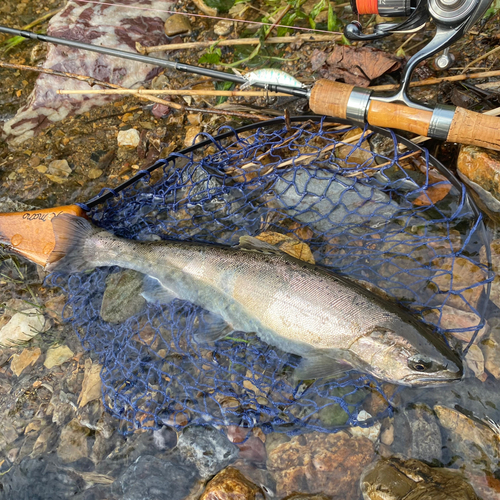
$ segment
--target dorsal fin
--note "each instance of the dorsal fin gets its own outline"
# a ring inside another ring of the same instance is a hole
[[[245,235],[240,237],[239,242],[238,249],[248,251],[252,251],[270,254],[280,255],[284,255],[284,252],[278,248],[266,242],[262,241],[255,237]]]

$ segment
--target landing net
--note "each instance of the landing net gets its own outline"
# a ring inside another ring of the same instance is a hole
[[[304,244],[300,251],[320,265],[341,272],[401,301],[436,329],[436,336],[451,331],[470,342],[483,324],[480,296],[488,293],[488,270],[479,261],[479,251],[486,241],[482,218],[458,181],[424,149],[406,149],[394,133],[383,134],[336,123],[304,121],[278,125],[274,122],[249,131],[220,130],[229,138],[202,136],[207,142],[189,152],[175,154],[157,164],[158,168],[119,192],[106,189],[103,204],[102,197],[84,207],[95,224],[123,237],[138,240],[177,239],[234,245],[242,235],[266,234],[278,241],[286,236]],[[145,303],[140,312],[116,324],[101,318],[103,295],[112,274],[124,272],[117,268],[102,268],[89,273],[50,276],[52,284],[63,288],[68,296],[64,319],[71,321],[85,348],[96,353],[102,366],[103,402],[109,411],[124,422],[124,432],[166,424],[181,427],[189,423],[233,424],[291,433],[309,429],[332,433],[345,426],[367,425],[390,412],[394,387],[354,370],[337,379],[310,381],[295,384],[291,375],[300,358],[263,343],[251,333],[240,333],[207,346],[196,343],[191,332],[203,317],[203,310],[179,299],[164,307]],[[469,324],[459,328],[449,322],[456,312],[468,314]],[[358,418],[364,408],[374,419]],[[127,304],[117,303],[116,308],[127,308]]]

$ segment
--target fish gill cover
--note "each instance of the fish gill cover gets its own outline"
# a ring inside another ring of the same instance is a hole
[[[309,121],[285,127],[263,127],[222,140],[208,136],[211,145],[162,163],[163,175],[142,179],[104,203],[93,207],[88,214],[95,224],[122,237],[140,240],[175,239],[234,245],[242,235],[287,235],[306,244],[317,264],[339,271],[401,301],[436,328],[436,336],[450,330],[467,345],[484,324],[479,298],[483,289],[488,293],[488,269],[479,262],[479,250],[485,241],[484,225],[461,184],[447,171],[430,163],[428,152],[398,151],[398,138],[323,122],[316,124]],[[62,287],[68,295],[64,315],[73,325],[85,348],[97,353],[102,364],[103,400],[107,410],[123,421],[123,433],[167,424],[180,427],[189,423],[234,424],[249,427],[259,426],[266,432],[276,431],[294,433],[309,429],[333,433],[344,426],[372,424],[357,417],[367,407],[375,419],[390,412],[394,387],[359,372],[349,372],[338,378],[294,383],[292,373],[300,358],[268,345],[250,333],[241,333],[219,340],[213,345],[198,344],[192,334],[204,319],[204,311],[190,303],[176,300],[164,306],[146,303],[142,311],[117,324],[101,319],[102,298],[110,275],[121,271],[116,266],[67,276],[56,272],[48,278],[53,285]],[[467,314],[469,324],[459,329],[449,321],[457,314]],[[467,272],[476,279],[465,284],[461,275]]]

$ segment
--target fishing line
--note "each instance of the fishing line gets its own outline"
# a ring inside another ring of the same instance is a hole
[[[281,27],[289,29],[329,34],[342,34],[342,32],[338,32],[302,27],[297,27],[278,24],[246,20],[236,19],[198,14],[181,12],[163,9],[155,9],[137,6],[132,6],[124,4],[116,3],[100,2],[96,0],[74,0],[77,2],[100,5],[106,5],[115,7],[122,7],[132,9],[142,10],[154,12],[162,12],[172,14],[177,14],[190,17],[189,16],[213,19],[227,21],[265,26],[276,27],[276,28]]]

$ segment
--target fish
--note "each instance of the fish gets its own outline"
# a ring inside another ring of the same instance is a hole
[[[419,321],[410,313],[397,304],[383,299],[344,276],[294,258],[251,236],[242,236],[237,247],[172,240],[142,241],[124,239],[97,227],[84,218],[62,213],[51,220],[55,236],[55,246],[45,265],[46,271],[81,272],[104,266],[118,266],[138,271],[145,275],[143,296],[151,302],[165,305],[175,299],[189,301],[207,310],[203,323],[194,334],[196,342],[212,342],[238,331],[254,333],[264,342],[302,358],[295,371],[295,379],[308,380],[335,375],[355,369],[391,383],[409,386],[436,384],[462,379],[463,367],[461,359],[431,327]]]

